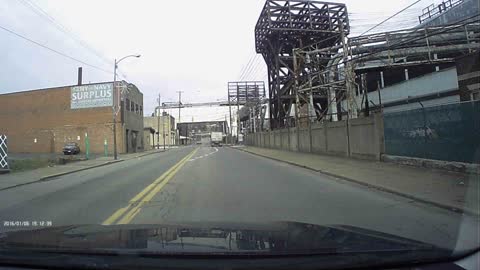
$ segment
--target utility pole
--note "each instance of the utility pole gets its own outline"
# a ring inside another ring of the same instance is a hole
[[[233,139],[232,122],[232,109],[230,103],[230,95],[229,97],[229,128],[227,138],[229,138],[228,141],[229,144],[232,144]]]
[[[114,77],[112,87],[112,99],[113,123],[113,142],[114,156],[114,160],[118,159],[117,147],[116,130],[116,117],[121,108],[120,107],[121,103],[120,105],[121,99],[120,90],[117,91],[118,101],[117,99],[118,106],[118,110],[115,105],[116,83],[116,79],[118,64],[125,59],[131,57],[135,57],[139,59],[140,55],[129,55],[124,57],[119,60],[115,59],[114,64]]]
[[[240,110],[237,110],[236,114],[237,120],[236,118],[237,126],[236,142],[238,145],[239,143],[239,137],[241,128],[240,125],[241,124],[240,119]]]
[[[298,91],[299,86],[298,77],[300,72],[299,69],[299,62],[297,56],[297,50],[299,49],[294,48],[293,51],[293,57],[294,77],[294,81],[295,101],[295,125],[296,129],[297,145],[297,149],[299,144],[298,143],[300,140],[300,119],[299,115],[300,111],[299,109],[300,103],[300,99]]]
[[[178,115],[179,115],[177,123],[177,128],[179,136],[179,146],[180,144],[180,140],[181,142],[180,138],[181,138],[180,130],[179,126],[181,117],[181,93],[182,95],[183,91],[177,91],[177,92],[179,95],[179,99],[178,103],[179,107],[179,111]]]
[[[256,111],[254,106],[253,109],[253,132],[256,133]]]
[[[239,101],[239,88],[237,84],[237,134],[236,141],[237,145],[239,143],[240,127],[240,117],[239,112],[240,114]]]
[[[163,114],[162,112],[162,126],[163,142],[163,148],[165,152],[166,147],[165,145],[166,141],[165,130],[165,116]],[[159,110],[160,112],[160,107]]]
[[[225,133],[228,137],[228,128],[227,130],[228,125],[227,122],[228,124],[227,120],[227,116],[225,113],[224,131]]]
[[[177,124],[178,123],[180,123],[181,115],[181,94],[184,92],[182,91],[177,91],[177,92],[179,95],[179,103],[178,101],[179,105],[179,109],[178,107],[179,111],[179,115]]]
[[[160,136],[160,110],[161,98],[161,94],[159,93],[158,99],[158,103],[157,120],[157,147],[159,150]],[[164,134],[163,135],[164,137]]]
[[[114,66],[114,77],[112,87],[112,92],[113,92],[112,96],[113,102],[112,102],[113,122],[113,144],[114,156],[114,160],[117,160],[118,158],[117,149],[116,130],[116,112],[115,99],[116,91],[115,93],[116,87],[116,77],[117,63],[117,59],[115,59]]]

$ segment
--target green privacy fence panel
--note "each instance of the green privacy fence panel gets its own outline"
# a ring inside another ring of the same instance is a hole
[[[458,103],[405,111],[384,114],[384,125],[385,147],[386,154],[400,156],[414,157],[439,160],[472,163],[478,163],[475,157],[476,152],[480,150],[480,101],[470,102]]]

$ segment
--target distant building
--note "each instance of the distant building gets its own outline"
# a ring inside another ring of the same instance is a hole
[[[113,97],[122,96],[118,115],[116,119],[117,133],[117,149],[119,153],[137,152],[144,149],[143,134],[143,95],[135,85],[125,82],[118,82],[117,91],[113,91],[112,82],[66,86],[4,94],[0,94],[0,134],[8,135],[9,153],[61,153],[64,144],[68,142],[75,142],[79,144],[82,152],[86,151],[86,142],[88,137],[91,153],[104,153],[106,147],[109,154],[113,154],[113,128],[112,107]]]
[[[145,130],[144,135],[144,142],[148,136],[149,143],[147,147],[152,149],[156,146],[163,147],[165,137],[165,145],[167,146],[176,144],[175,118],[167,113],[163,113],[159,118],[155,113],[155,116],[148,117],[144,117],[144,126]]]
[[[150,127],[144,127],[144,131],[143,133],[144,139],[143,137],[144,144],[144,148],[145,150],[149,150],[154,149],[155,144],[153,141],[153,140],[155,137],[155,129],[154,129]]]
[[[181,144],[186,144],[192,141],[202,141],[202,138],[209,138],[211,132],[221,132],[226,135],[228,132],[228,125],[226,121],[206,121],[204,122],[187,122],[179,123],[178,126],[180,136]]]

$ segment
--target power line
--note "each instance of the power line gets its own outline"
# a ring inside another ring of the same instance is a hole
[[[418,0],[401,10],[377,24],[361,34],[358,36],[361,36],[367,33],[381,25],[401,13],[413,6],[422,1],[424,0]]]
[[[427,34],[423,36],[411,38],[412,39],[403,40],[388,46],[388,50],[395,49],[402,46],[410,43],[415,41],[422,40],[426,38],[434,36],[451,31],[469,24],[474,23],[470,20],[480,16],[478,14],[461,20],[454,23],[448,24],[443,25],[442,28],[435,31],[431,31]],[[378,54],[386,50],[385,49],[381,49],[377,51],[373,51],[370,53],[364,54],[358,57],[346,60],[344,63],[355,61],[360,59]],[[420,28],[416,30],[419,31],[424,29]]]
[[[263,80],[267,79],[268,74],[266,68],[263,66],[261,70],[259,72],[255,78],[256,81],[265,81]]]
[[[106,65],[113,65],[113,62],[104,56],[105,55],[100,54],[93,48],[80,38],[67,27],[62,24],[58,21],[46,11],[36,4],[30,0],[19,0],[23,5],[28,8],[36,14],[50,23],[61,32],[68,36],[82,47],[103,61]],[[117,68],[117,73],[126,80],[127,76]],[[114,72],[109,72],[112,73]]]
[[[262,68],[262,64],[261,60],[259,61],[257,61],[255,67],[249,72],[251,73],[246,74],[245,78],[249,78],[253,79],[257,74],[260,69]]]
[[[247,64],[243,66],[239,73],[238,78],[240,78],[243,74],[248,65],[250,65],[250,64],[253,59],[255,55],[255,51],[252,51],[250,54],[249,60],[248,60]],[[253,48],[252,48],[253,50],[255,49]]]
[[[258,65],[258,54],[256,54],[253,61],[248,70],[246,70],[246,71],[243,76],[242,76],[240,80],[245,80],[246,77],[251,73],[252,69],[257,67]],[[255,67],[254,65],[255,63]]]
[[[85,49],[89,51],[97,57],[103,60],[107,65],[113,65],[113,62],[105,58],[105,56],[101,55],[95,50],[78,37],[68,28],[56,20],[47,12],[36,4],[28,0],[21,0],[21,2],[24,6],[28,8],[54,26],[60,31],[71,38],[81,46]]]
[[[97,66],[90,64],[61,52],[51,48],[47,46],[15,32],[2,26],[0,26],[0,30],[1,29],[11,34],[30,42],[38,46],[48,50],[66,58],[96,69],[110,74],[113,74],[113,72],[109,71]]]
[[[244,77],[246,72],[250,69],[255,60],[256,60],[257,56],[256,54],[255,54],[251,56],[250,60],[239,78],[240,81],[243,80]]]
[[[359,37],[365,34],[381,25],[400,14],[404,12],[411,7],[424,0],[418,0],[416,1],[405,8],[399,11],[393,15],[389,17],[381,22],[376,24],[372,27],[365,31],[361,34],[355,37]],[[305,46],[301,49],[304,49],[309,48],[316,45],[330,40],[338,38],[338,37],[334,35],[332,36],[327,38],[317,43],[311,44],[312,45]],[[355,26],[349,26],[353,29],[354,28],[360,28],[359,26],[353,27]],[[356,14],[354,13],[349,13],[349,16],[353,14]],[[362,25],[365,26],[369,24],[367,24]]]

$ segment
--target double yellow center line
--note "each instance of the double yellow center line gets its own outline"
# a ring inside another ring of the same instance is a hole
[[[104,221],[101,225],[124,224],[128,224],[140,211],[142,206],[149,202],[169,181],[185,164],[196,152],[199,149],[197,148],[177,163],[164,173],[157,179],[134,197],[130,200],[127,206],[119,209]]]

